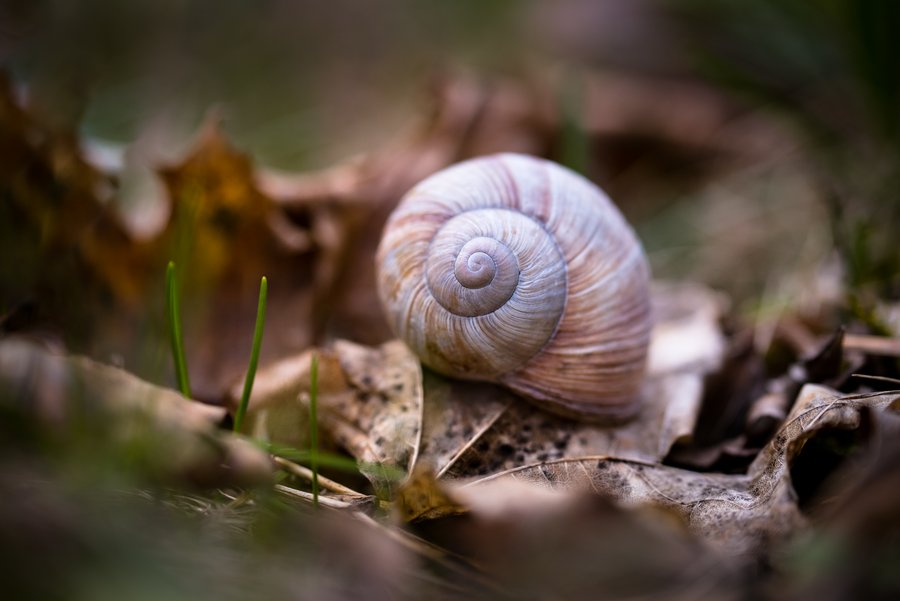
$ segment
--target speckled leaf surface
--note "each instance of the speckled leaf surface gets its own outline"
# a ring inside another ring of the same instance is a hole
[[[332,399],[339,402],[324,402],[320,405],[322,425],[358,460],[371,463],[383,463],[409,471],[415,463],[421,434],[422,412],[422,380],[419,362],[400,341],[391,341],[374,349],[346,341],[337,341],[333,347],[355,396]]]
[[[517,467],[466,483],[456,491],[463,498],[477,496],[482,488],[504,487],[506,483],[513,483],[521,496],[521,483],[542,490],[577,492],[589,491],[610,497],[625,506],[660,506],[676,511],[697,534],[716,547],[733,555],[749,554],[775,541],[783,540],[805,525],[806,519],[798,509],[791,481],[790,467],[805,442],[819,431],[828,428],[854,429],[859,426],[862,410],[896,410],[900,397],[897,392],[842,396],[825,387],[808,385],[802,391],[791,413],[774,438],[758,457],[747,474],[733,475],[699,473],[657,464],[606,456],[568,458]]]

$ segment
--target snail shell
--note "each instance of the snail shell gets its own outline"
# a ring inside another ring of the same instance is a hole
[[[624,419],[636,413],[651,329],[648,264],[637,237],[607,196],[588,180],[555,163],[523,155],[502,154],[462,162],[426,178],[405,195],[386,224],[376,260],[380,298],[393,331],[412,348],[426,365],[448,376],[499,383],[549,410],[568,416],[607,421]]]

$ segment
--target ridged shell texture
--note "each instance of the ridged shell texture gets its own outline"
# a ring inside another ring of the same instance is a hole
[[[604,193],[586,179],[555,163],[523,155],[502,154],[465,161],[426,178],[402,199],[386,226],[376,259],[380,298],[392,328],[431,369],[454,377],[497,382],[555,412],[590,419],[623,419],[634,413],[645,364],[651,326],[648,267],[642,248],[629,225]]]

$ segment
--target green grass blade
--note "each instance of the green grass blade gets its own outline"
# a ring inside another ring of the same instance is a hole
[[[318,450],[316,456],[319,468],[327,467],[353,474],[359,474],[362,468],[373,470],[380,469],[388,471],[391,477],[398,479],[405,477],[405,472],[399,468],[366,462],[360,462],[344,455]],[[309,465],[312,452],[308,450],[302,450],[292,447],[260,440],[252,440],[257,447],[270,454],[279,456],[300,464]]]
[[[310,402],[309,406],[310,442],[310,468],[313,474],[312,483],[313,505],[318,507],[318,494],[319,490],[318,481],[318,470],[319,466],[318,447],[317,404],[317,382],[318,358],[316,354],[313,354],[311,359],[310,376]]]
[[[191,399],[191,393],[183,343],[177,284],[176,278],[175,263],[171,261],[167,265],[166,278],[166,301],[173,358],[178,386],[183,396]]]
[[[250,359],[239,406],[234,420],[233,431],[240,431],[247,409],[257,369],[262,337],[264,328],[267,300],[267,279],[264,275],[261,279],[257,313]]]

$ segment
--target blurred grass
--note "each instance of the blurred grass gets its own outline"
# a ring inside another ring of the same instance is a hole
[[[416,598],[416,594],[400,595],[405,591],[425,588],[408,558],[392,542],[350,522],[348,517],[320,512],[312,517],[308,508],[261,491],[254,492],[251,503],[236,503],[236,493],[226,491],[201,494],[137,488],[132,484],[93,483],[91,487],[69,484],[51,469],[13,464],[4,458],[0,478],[0,559],[4,578],[0,590],[7,599],[214,599],[293,598],[297,599]]]
[[[214,488],[207,476],[180,461],[186,439],[139,414],[125,417],[88,399],[76,381],[65,391],[64,421],[54,421],[55,414],[25,394],[26,384],[20,388],[5,379],[0,392],[0,596],[6,599],[209,599],[287,598],[313,599],[390,598],[414,598],[429,586],[412,567],[414,561],[388,537],[346,516],[323,511],[313,516],[308,505],[285,501],[267,485],[240,490]],[[209,440],[209,453],[218,452]]]
[[[382,1],[362,5],[352,0],[248,3],[241,0],[149,1],[86,0],[75,5],[63,0],[25,1],[6,3],[1,10],[5,26],[0,32],[0,49],[19,80],[28,82],[35,100],[56,122],[79,125],[87,136],[127,143],[143,137],[181,139],[193,133],[210,106],[222,106],[238,145],[266,164],[287,169],[320,167],[372,146],[372,142],[406,123],[425,81],[441,68],[453,64],[476,64],[499,70],[516,61],[524,45],[518,30],[518,6],[509,0],[448,2]],[[147,129],[172,129],[169,137]]]
[[[831,234],[843,260],[847,283],[847,306],[860,318],[878,331],[878,324],[871,322],[871,309],[879,298],[900,299],[900,247],[896,244],[900,215],[900,66],[895,39],[900,35],[900,4],[889,0],[831,0],[812,3],[801,0],[766,0],[750,3],[728,0],[680,0],[671,3],[699,71],[726,89],[732,90],[753,104],[780,114],[794,129],[801,140],[818,179],[822,204],[828,209]]]
[[[178,387],[185,398],[192,398],[185,355],[182,331],[179,292],[175,262],[169,261],[166,272],[166,314],[167,314],[172,355]]]

